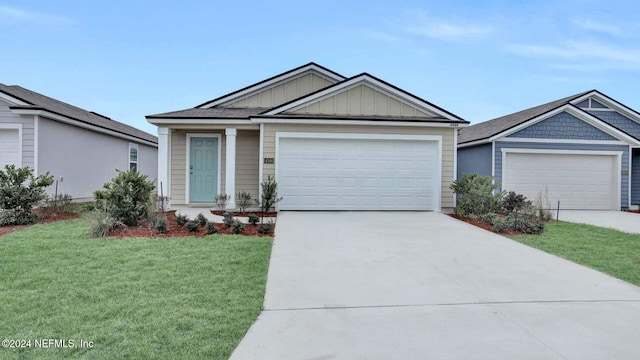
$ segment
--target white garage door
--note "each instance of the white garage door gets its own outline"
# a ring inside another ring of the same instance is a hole
[[[280,138],[277,162],[279,195],[284,196],[279,205],[280,210],[439,210],[440,194],[439,143],[435,141],[415,140],[377,139]]]
[[[19,131],[16,129],[0,129],[0,168],[4,169],[5,165],[13,164],[19,166],[21,162],[20,156],[19,141]]]
[[[608,210],[619,210],[619,202],[618,177],[619,169],[617,156],[607,155],[594,155],[539,153],[508,153],[503,158],[503,189],[523,194],[532,200],[536,198],[540,192],[548,191],[548,197],[551,207],[555,208],[559,200],[561,209]]]

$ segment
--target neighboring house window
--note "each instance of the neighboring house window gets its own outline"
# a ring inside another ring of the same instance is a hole
[[[138,146],[139,145],[130,143],[129,146],[129,169],[131,170],[138,171]]]

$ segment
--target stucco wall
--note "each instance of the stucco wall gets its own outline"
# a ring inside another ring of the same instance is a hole
[[[454,134],[455,128],[415,127],[371,126],[343,125],[311,125],[289,124],[264,124],[264,152],[263,156],[267,158],[276,158],[275,149],[275,138],[276,132],[310,132],[333,133],[357,133],[380,134],[426,135],[442,135],[442,190],[441,188],[442,199],[441,205],[443,209],[449,209],[453,207],[453,194],[449,188],[453,180],[454,169],[453,164],[454,152],[456,144],[454,144]],[[275,176],[275,164],[263,164],[263,181],[269,176]]]
[[[34,116],[23,116],[14,114],[10,111],[8,103],[1,99],[0,100],[0,123],[9,124],[22,124],[22,166],[27,166],[33,169],[35,168],[34,147]]]
[[[476,173],[482,176],[491,176],[492,171],[491,166],[491,152],[492,144],[486,144],[458,149],[457,170],[457,178],[459,179],[464,174],[469,174]]]
[[[39,142],[38,151],[38,165],[40,174],[48,171],[57,178],[62,177],[64,180],[58,184],[58,192],[71,194],[75,199],[89,199],[93,197],[93,192],[117,175],[116,170],[129,170],[129,145],[130,141],[91,131],[45,118],[39,116],[38,125]],[[157,149],[146,145],[138,144],[139,152],[138,166],[140,171],[148,176],[153,182],[157,177]],[[50,187],[49,192],[54,191]]]

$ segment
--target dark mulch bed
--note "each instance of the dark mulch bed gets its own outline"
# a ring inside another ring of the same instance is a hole
[[[640,214],[640,210],[624,210],[627,212],[633,213]]]
[[[478,218],[474,219],[470,218],[462,218],[455,214],[447,214],[451,217],[465,222],[491,232],[494,232],[492,225],[485,222]],[[506,230],[497,234],[508,236],[516,235],[520,235],[523,233],[510,228]]]
[[[239,212],[235,211],[234,214],[235,217],[248,217],[250,214],[254,214],[258,216],[258,217],[262,217],[263,215],[261,211]],[[223,216],[226,211],[216,210],[211,210],[211,213],[215,215]],[[274,217],[278,216],[276,212],[266,212],[264,215],[265,217]]]
[[[61,212],[43,212],[39,209],[36,209],[32,212],[42,217],[34,224],[47,223],[64,220],[72,219],[81,217],[80,215],[75,213]],[[0,227],[0,236],[19,230],[20,230],[32,225],[20,225],[18,226],[4,226]]]
[[[197,232],[190,232],[184,227],[177,224],[175,217],[175,209],[166,213],[168,231],[164,234],[158,233],[149,223],[134,227],[126,227],[118,229],[112,232],[110,236],[121,238],[130,237],[145,237],[156,238],[179,237],[186,237],[193,236],[197,237],[210,236],[205,233],[205,227],[201,226]],[[262,234],[258,232],[258,225],[254,225],[246,224],[243,233],[238,235],[253,236],[273,236],[275,229],[275,224],[272,225],[272,231],[268,234]],[[215,225],[218,230],[218,234],[233,234],[221,223],[216,223]]]

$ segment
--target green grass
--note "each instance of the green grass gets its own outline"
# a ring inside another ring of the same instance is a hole
[[[566,259],[595,269],[634,284],[640,285],[640,235],[625,233],[611,229],[572,223],[552,221],[548,223],[545,233],[541,235],[524,235],[512,237],[513,239],[525,244]]]
[[[81,219],[38,225],[0,237],[0,339],[74,339],[77,345],[81,338],[95,343],[92,349],[33,348],[20,350],[0,348],[0,359],[43,359],[84,358],[91,359],[224,359],[228,357],[261,311],[272,238],[232,236],[212,236],[203,238],[129,239],[96,239],[88,237],[89,229]]]

